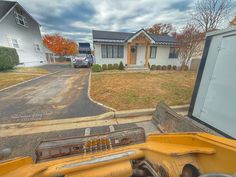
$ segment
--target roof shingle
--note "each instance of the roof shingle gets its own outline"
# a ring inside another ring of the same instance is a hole
[[[0,21],[4,15],[14,6],[16,2],[10,1],[0,1]]]
[[[95,42],[102,41],[108,41],[106,42],[112,41],[116,42],[114,41],[124,42],[133,35],[136,33],[121,32],[105,31],[92,30],[93,37],[93,41]],[[149,34],[153,40],[155,40],[156,43],[167,43],[169,44],[176,43],[176,40],[172,37],[168,35],[157,35]]]

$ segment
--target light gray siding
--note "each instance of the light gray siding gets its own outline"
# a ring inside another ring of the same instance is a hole
[[[19,47],[17,50],[18,56],[19,54],[20,61],[23,65],[24,66],[32,66],[41,65],[47,63],[46,60],[43,48],[42,39],[39,26],[37,22],[30,17],[27,13],[22,10],[24,16],[26,20],[27,27],[17,24],[16,19],[16,17],[14,11],[16,11],[16,8],[20,8],[21,7],[17,7],[11,11],[4,19],[0,24],[0,37],[1,35],[0,42],[0,46],[13,47],[12,40],[12,39],[16,39],[18,41]],[[37,51],[35,45],[38,44],[40,48],[40,51]]]
[[[149,64],[152,65],[173,65],[180,66],[180,63],[178,58],[174,59],[169,57],[170,46],[164,46],[158,45],[157,48],[156,58],[149,58]],[[125,43],[124,48],[124,57],[122,58],[102,58],[101,51],[101,45],[103,45],[99,43],[95,43],[94,46],[96,62],[98,64],[111,64],[118,63],[121,61],[125,64],[127,64],[127,46]],[[138,45],[137,48],[137,60],[136,65],[143,65],[145,64],[146,50],[146,46],[140,45]]]
[[[169,56],[170,46],[164,46],[158,45],[157,48],[156,58],[149,58],[149,61],[150,65],[170,65],[174,66],[172,65],[180,66],[180,63],[178,58],[174,59],[173,58],[169,58]]]

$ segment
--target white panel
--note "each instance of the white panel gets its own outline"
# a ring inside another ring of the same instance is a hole
[[[209,87],[210,82],[214,69],[219,50],[221,44],[222,36],[214,36],[212,40],[210,45],[209,50],[207,57],[206,64],[205,62],[205,67],[203,72],[202,77],[196,99],[193,112],[193,116],[199,118],[201,114],[205,100],[206,95]]]
[[[137,60],[136,64],[139,65],[145,65],[146,50],[146,46],[144,45],[138,45],[137,48]]]
[[[236,46],[236,35],[232,36],[228,36],[223,38],[215,66],[213,74],[211,78],[210,83],[205,100],[202,112],[200,116],[200,119],[220,130],[236,138],[236,79],[236,71],[235,67],[236,65],[236,61],[235,57],[236,55],[236,51],[234,46]]]

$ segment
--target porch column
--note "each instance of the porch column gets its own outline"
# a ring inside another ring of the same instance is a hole
[[[146,57],[145,66],[148,66],[149,59],[150,51],[150,44],[147,44],[146,47]]]
[[[130,54],[131,44],[129,42],[127,45],[127,65],[131,64],[130,63]]]

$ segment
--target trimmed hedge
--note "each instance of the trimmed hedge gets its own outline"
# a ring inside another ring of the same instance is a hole
[[[102,70],[107,70],[107,65],[105,64],[102,65]]]
[[[167,70],[171,70],[172,68],[172,66],[171,65],[167,65]]]
[[[156,65],[151,65],[151,69],[150,67],[151,70],[156,70],[157,66],[156,68]]]
[[[113,67],[113,69],[118,70],[119,69],[119,65],[118,64],[114,64]]]
[[[92,67],[92,71],[95,72],[101,72],[102,71],[102,67],[98,64],[94,64]]]
[[[119,63],[119,70],[124,70],[125,68],[122,61]]]
[[[11,69],[12,69],[17,65],[19,64],[19,57],[16,50],[17,49],[5,47],[0,47],[0,71]]]
[[[161,65],[157,65],[157,68],[155,69],[160,70],[162,69]]]
[[[108,70],[113,70],[113,65],[112,64],[108,64]]]
[[[164,64],[162,67],[162,70],[166,70],[167,68]]]
[[[177,70],[177,66],[175,65],[173,65],[172,69],[175,70]]]

